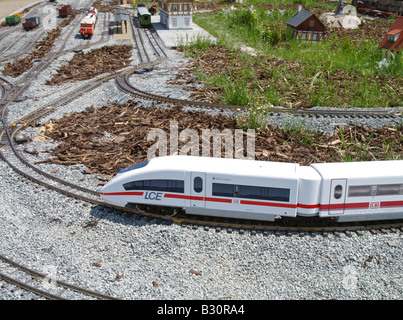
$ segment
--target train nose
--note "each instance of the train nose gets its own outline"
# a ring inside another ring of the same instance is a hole
[[[113,184],[109,183],[107,184],[101,188],[100,193],[100,197],[106,202],[113,205],[121,206],[125,206],[126,203],[121,201],[119,201],[121,197],[117,191],[116,193],[115,187]]]

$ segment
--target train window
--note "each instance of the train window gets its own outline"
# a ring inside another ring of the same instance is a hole
[[[389,184],[387,185],[378,185],[378,191],[377,195],[397,195],[402,194],[401,192],[403,185],[395,184]]]
[[[195,177],[194,180],[193,187],[194,191],[198,193],[202,192],[203,188],[203,179],[200,177]]]
[[[398,195],[403,195],[403,184],[386,184],[384,185],[369,185],[351,186],[349,187],[348,194],[349,197],[358,197],[375,196]]]
[[[242,186],[241,188],[240,197],[242,198],[261,199],[262,197],[262,188],[254,186]]]
[[[266,193],[265,198],[269,200],[280,201],[287,202],[289,201],[290,193],[290,189],[282,188],[264,188]]]
[[[213,183],[213,187],[212,194],[216,196],[233,197],[234,189],[234,185],[230,184]]]
[[[336,199],[340,199],[342,196],[343,187],[341,185],[337,185],[335,188],[334,193],[334,198]]]
[[[124,189],[128,191],[137,190],[159,191],[168,192],[184,193],[184,180],[168,180],[156,179],[154,180],[142,180],[134,181],[123,184]]]
[[[126,168],[121,170],[119,173],[122,173],[133,170],[145,167],[148,163],[148,161],[144,161],[146,162],[137,163],[139,164],[134,164]]]
[[[254,199],[267,200],[288,202],[290,195],[290,189],[283,188],[261,187],[257,186],[239,185],[213,183],[213,190],[212,194],[215,196],[233,197],[237,197],[250,199]]]
[[[367,185],[364,185],[360,186],[350,186],[348,190],[348,196],[351,197],[358,197],[367,196],[371,196],[371,186]]]

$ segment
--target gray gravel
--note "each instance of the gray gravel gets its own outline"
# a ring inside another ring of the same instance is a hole
[[[243,235],[199,228],[195,230],[175,224],[169,226],[144,219],[136,220],[69,198],[26,181],[10,169],[4,162],[0,162],[0,253],[31,268],[54,276],[58,279],[123,299],[220,299],[224,297],[228,299],[370,299],[399,300],[403,298],[403,246],[400,232],[374,235],[366,231],[360,236],[353,233],[351,237],[331,234],[327,237],[298,236],[251,234],[247,232]],[[12,104],[8,120],[13,121],[56,98],[59,93],[74,89],[79,84],[69,84],[52,87],[43,85],[51,73],[73,56],[69,54],[54,61],[50,69],[42,73],[26,93],[28,101]],[[144,89],[157,90],[187,99],[189,92],[167,84],[167,80],[174,78],[178,67],[185,66],[187,59],[177,52],[168,49],[170,59],[146,75],[132,77],[132,83]],[[65,106],[44,119],[43,123],[74,111],[81,111],[90,106],[98,107],[130,98],[110,81]],[[79,165],[66,167],[42,163],[41,167],[67,180],[98,189],[97,176],[82,174],[85,168]],[[0,280],[0,299],[30,300],[33,296]],[[20,148],[40,151],[37,157],[26,154],[32,162],[48,157],[46,151],[54,147],[55,142],[34,140]],[[318,119],[309,124],[310,128],[329,128],[329,120]],[[32,138],[38,135],[36,129],[27,129],[26,134]],[[281,118],[271,118],[275,125],[285,121]],[[96,226],[86,227],[88,223],[99,218]],[[0,262],[0,271],[6,273],[6,266]],[[192,274],[190,270],[197,270],[202,275]],[[134,54],[133,64],[138,63]],[[371,125],[379,125],[374,119]]]

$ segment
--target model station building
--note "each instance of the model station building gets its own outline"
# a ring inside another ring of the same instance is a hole
[[[192,29],[192,18],[194,6],[194,0],[160,0],[159,3],[160,19],[160,23],[167,29]]]
[[[288,32],[292,37],[300,40],[313,41],[321,41],[323,37],[325,30],[325,26],[311,11],[302,10],[299,6],[297,14],[296,14],[288,20],[286,21]]]

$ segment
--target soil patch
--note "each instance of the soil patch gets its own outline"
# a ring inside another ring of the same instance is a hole
[[[119,45],[114,46],[105,46],[86,53],[76,53],[70,62],[59,69],[54,77],[46,82],[47,85],[55,85],[70,82],[76,82],[93,78],[101,74],[115,71],[127,67],[131,61],[131,52],[134,48],[130,45]]]
[[[72,11],[68,18],[63,21],[60,25],[50,32],[48,33],[47,37],[38,43],[32,53],[24,58],[17,58],[12,62],[5,64],[3,74],[7,76],[16,77],[29,70],[33,65],[33,60],[43,58],[46,54],[50,52],[56,39],[60,36],[62,29],[69,24],[74,19],[77,14],[77,11],[73,10]]]
[[[173,121],[177,122],[179,135],[184,129],[194,129],[198,133],[199,152],[201,156],[203,129],[217,129],[221,132],[225,129],[230,129],[233,133],[237,126],[235,118],[219,115],[214,115],[195,111],[185,112],[179,107],[173,107],[166,109],[154,109],[139,107],[137,101],[131,101],[125,104],[117,105],[108,105],[101,108],[90,107],[83,112],[73,113],[45,125],[41,129],[46,137],[60,143],[55,149],[48,151],[55,156],[39,163],[53,163],[65,165],[82,164],[87,167],[86,173],[94,173],[108,175],[114,175],[122,169],[132,164],[146,160],[148,150],[158,142],[158,138],[147,141],[151,129],[159,129],[166,134],[169,154],[170,129]],[[330,162],[347,160],[352,161],[364,161],[392,159],[403,159],[403,127],[395,128],[386,127],[377,130],[361,126],[342,129],[331,136],[295,128],[286,131],[271,126],[266,129],[255,133],[255,160],[299,163],[304,166],[314,162]],[[178,150],[182,150],[189,140],[178,143]],[[221,157],[224,157],[224,143]],[[213,142],[211,138],[211,156]],[[246,147],[246,136],[243,143]]]
[[[247,79],[246,84],[248,90],[264,93],[274,89],[281,97],[282,105],[295,108],[307,108],[319,105],[311,98],[321,94],[322,86],[331,88],[339,95],[331,97],[331,106],[337,105],[342,106],[351,106],[351,99],[359,99],[361,92],[356,89],[361,87],[364,76],[359,72],[346,72],[345,70],[337,69],[331,72],[323,71],[309,77],[305,75],[305,69],[310,67],[298,62],[271,58],[263,54],[241,61],[238,54],[225,47],[214,45],[202,50],[194,49],[196,53],[194,58],[185,71],[180,72],[172,82],[177,82],[184,78],[189,78],[191,82],[204,84],[192,89],[191,99],[220,103],[225,94],[222,88],[209,85],[204,82],[203,77],[196,78],[191,76],[197,73],[225,75],[230,78],[243,80]],[[385,75],[375,75],[367,81],[373,83],[382,92],[390,89],[389,101],[378,101],[386,107],[400,106],[403,90],[403,79]],[[245,70],[253,70],[253,76],[245,75]],[[176,48],[181,51],[181,48]]]

